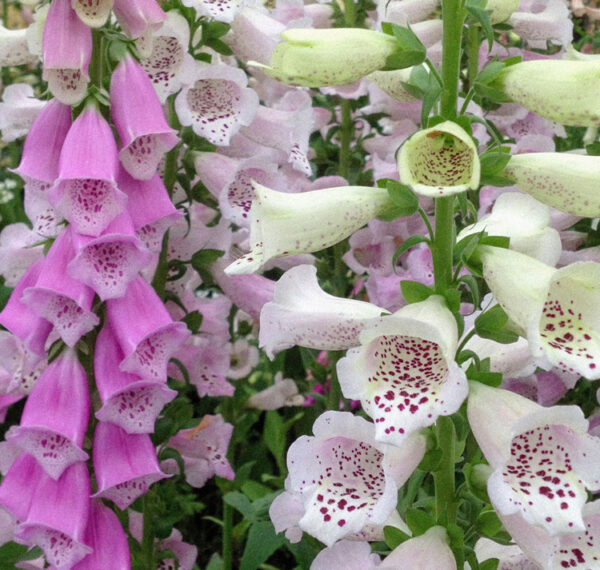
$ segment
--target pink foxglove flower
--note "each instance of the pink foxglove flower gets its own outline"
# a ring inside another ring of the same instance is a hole
[[[340,241],[386,210],[391,204],[387,189],[356,186],[329,188],[294,194],[280,192],[255,184],[256,198],[251,208],[250,252],[227,267],[226,272],[233,274],[250,273],[255,271],[272,258],[281,256],[318,251]]]
[[[402,568],[410,568],[414,570],[427,570],[435,568],[437,570],[456,570],[457,566],[455,557],[448,544],[448,538],[445,528],[436,525],[421,535],[404,542],[390,553],[378,568],[383,569],[396,570]]]
[[[91,103],[75,121],[71,127],[64,142],[60,156],[58,180],[48,193],[50,201],[61,215],[68,220],[76,232],[87,235],[98,236],[125,207],[126,197],[117,187],[116,180],[118,169],[117,149],[111,128],[95,106]]]
[[[152,484],[169,476],[160,470],[155,449],[148,434],[129,434],[114,424],[100,421],[97,426],[94,436],[93,455],[94,469],[98,484],[98,492],[93,497],[110,499],[122,510],[131,505],[136,499],[145,493]]]
[[[282,372],[277,372],[272,385],[250,397],[246,403],[246,407],[264,410],[275,410],[287,406],[302,406],[305,400],[303,396],[298,393],[298,387],[292,378],[283,378]]]
[[[31,546],[36,545],[42,549],[49,563],[59,569],[71,567],[86,556],[92,549],[84,543],[84,536],[89,514],[90,481],[86,465],[81,461],[69,467],[57,482],[44,474],[40,477],[26,517],[17,529],[15,536],[17,541]]]
[[[323,413],[315,422],[313,428],[314,437],[302,436],[289,448],[287,458],[289,473],[285,492],[274,501],[271,507],[271,516],[276,513],[280,502],[292,500],[297,504],[296,510],[305,511],[298,522],[299,528],[331,546],[337,541],[349,535],[360,531],[369,523],[384,523],[395,509],[398,488],[406,481],[422,458],[425,450],[424,437],[416,433],[398,447],[377,443],[374,438],[374,426],[365,420],[346,412],[329,412]]]
[[[88,456],[82,449],[83,441],[88,423],[90,403],[86,376],[74,353],[69,350],[51,363],[40,377],[26,403],[19,426],[13,426],[7,433],[7,440],[16,444],[36,458],[49,476],[57,480],[72,463],[86,460]]]
[[[559,269],[555,269],[523,254],[500,248],[485,246],[481,248],[484,278],[497,300],[528,340],[534,356],[541,358],[541,363],[546,369],[556,366],[569,372],[576,372],[591,380],[600,378],[600,348],[597,311],[600,279],[600,264],[592,262],[579,262]]]
[[[191,126],[196,134],[219,146],[228,146],[231,138],[243,125],[249,125],[254,118],[259,102],[257,93],[247,86],[248,78],[242,70],[223,65],[209,65],[198,67],[191,80],[189,86],[185,86],[177,97],[175,104],[177,115],[182,125]]]
[[[120,364],[121,371],[134,373],[148,379],[161,380],[166,377],[167,364],[172,355],[184,344],[190,334],[185,324],[181,322],[173,322],[162,302],[151,286],[138,276],[128,287],[124,297],[107,300],[107,314],[114,332],[125,357]]]
[[[114,12],[124,32],[131,38],[138,38],[147,32],[159,29],[166,17],[166,14],[155,0],[114,0]]]
[[[72,7],[82,22],[88,26],[94,28],[98,28],[104,25],[110,14],[113,4],[113,0],[71,0]]]
[[[72,230],[69,226],[60,235],[53,244],[44,260],[40,273],[34,285],[24,290],[21,301],[34,311],[41,317],[51,322],[58,333],[68,346],[74,346],[82,336],[94,328],[99,322],[98,317],[91,311],[94,294],[93,290],[68,274],[67,268],[74,256],[74,250],[72,240]]]
[[[468,393],[467,381],[464,373],[454,360],[457,344],[457,331],[455,319],[440,296],[431,296],[427,300],[404,307],[392,315],[374,319],[364,327],[359,337],[362,346],[348,350],[347,356],[338,362],[337,369],[342,392],[347,398],[360,399],[363,409],[375,420],[375,440],[398,445],[411,433],[434,423],[439,415],[451,415],[458,410]]]
[[[50,90],[55,97],[64,104],[71,105],[79,103],[86,94],[89,77],[88,69],[92,53],[92,36],[90,28],[80,20],[75,12],[71,7],[71,0],[56,0],[51,3],[44,28],[43,45],[43,78],[48,82]]]
[[[366,302],[335,297],[324,292],[318,285],[315,266],[299,265],[287,271],[275,285],[273,300],[265,304],[261,313],[259,344],[272,359],[275,353],[295,345],[326,350],[342,350],[360,345],[359,334],[368,322],[380,316],[385,310]]]
[[[94,359],[94,367],[95,379],[102,405],[96,416],[100,421],[111,422],[119,426],[128,433],[152,433],[154,429],[154,424],[164,405],[176,396],[176,392],[168,388],[165,382],[161,381],[157,382],[143,379],[136,375],[119,370],[119,362],[123,361],[124,355],[116,339],[109,322],[105,323],[97,338]]]
[[[534,0],[522,0],[518,8],[511,16],[508,22],[511,26],[515,34],[521,37],[529,47],[546,50],[548,41],[563,46],[570,44],[573,39],[573,24],[570,18],[569,10],[566,4],[560,0],[548,0],[540,5]]]
[[[347,570],[374,570],[380,567],[381,561],[379,555],[371,552],[371,548],[368,542],[345,540],[341,540],[332,546],[321,551],[312,562],[311,566],[311,570],[331,570],[337,568]]]
[[[25,452],[21,452],[4,475],[0,487],[0,507],[11,514],[15,520],[21,522],[25,520],[35,497],[38,484],[45,478],[49,478],[35,458]],[[4,455],[7,451],[3,449]]]
[[[494,470],[488,481],[488,493],[495,508],[503,515],[521,514],[528,523],[540,526],[551,535],[586,531],[582,517],[582,509],[587,499],[587,489],[594,491],[600,489],[600,438],[588,435],[588,421],[584,419],[581,409],[576,406],[555,406],[548,409],[512,392],[488,387],[472,381],[468,403],[468,414],[473,433],[485,456]]]
[[[146,180],[152,178],[163,155],[177,144],[178,140],[174,130],[167,124],[160,102],[149,78],[132,56],[127,54],[112,74],[110,92],[112,117],[121,141],[120,160],[127,172],[135,178]]]
[[[5,87],[2,96],[2,102],[0,102],[0,131],[2,131],[2,140],[5,142],[11,142],[27,134],[39,113],[40,113],[48,102],[40,100],[35,97],[33,89],[30,85],[23,83],[15,83]]]

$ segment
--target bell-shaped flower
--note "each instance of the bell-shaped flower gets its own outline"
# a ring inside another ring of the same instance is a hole
[[[438,526],[434,526],[421,535],[404,542],[389,554],[378,568],[382,570],[386,569],[395,570],[402,568],[410,568],[414,570],[428,570],[434,568],[438,570],[456,570],[457,566],[455,557],[448,544],[448,538],[445,528]]]
[[[431,296],[427,300],[406,306],[392,315],[375,319],[365,326],[359,337],[362,346],[348,350],[347,356],[338,361],[337,370],[342,393],[348,398],[360,400],[364,411],[375,420],[375,440],[398,445],[411,433],[434,423],[439,415],[451,415],[458,410],[468,393],[467,381],[464,373],[454,360],[457,344],[456,321],[440,296]]]
[[[380,567],[381,561],[378,554],[372,553],[371,548],[368,542],[348,540],[341,540],[329,548],[323,549],[315,558],[310,566],[310,570],[331,570],[337,568],[347,570],[374,570]]]
[[[36,488],[39,482],[45,478],[49,478],[35,458],[25,452],[21,452],[15,459],[3,476],[0,486],[0,508],[8,512],[18,521],[24,521],[36,495]],[[2,454],[6,454],[5,448]]]
[[[112,74],[110,90],[111,114],[121,142],[119,157],[124,168],[134,178],[147,180],[153,177],[163,155],[177,144],[178,140],[174,130],[167,124],[161,105],[150,79],[140,65],[128,54],[121,61]]]
[[[500,76],[499,85],[503,92],[525,108],[543,117],[564,125],[581,126],[596,126],[600,120],[600,104],[596,95],[600,86],[600,61],[577,61],[544,59],[522,62],[508,66]]]
[[[512,156],[502,174],[512,179],[515,186],[542,202],[563,212],[584,217],[600,217],[600,198],[597,190],[600,183],[600,157],[567,153],[523,153]]]
[[[40,376],[47,366],[47,357],[32,353],[18,337],[7,331],[0,331],[0,385],[0,393],[25,396],[30,394]]]
[[[69,350],[51,363],[42,374],[26,402],[20,425],[11,427],[7,433],[7,440],[16,444],[36,458],[48,475],[54,479],[58,479],[67,467],[76,462],[86,460],[88,456],[82,449],[83,442],[88,422],[90,403],[86,376],[73,351]]]
[[[232,22],[236,14],[241,8],[242,3],[238,0],[182,0],[183,5],[189,7],[193,7],[199,15],[221,22],[230,23]]]
[[[117,147],[109,124],[102,116],[94,104],[90,104],[76,120],[71,127],[64,142],[60,156],[58,180],[48,193],[50,201],[61,215],[67,219],[77,233],[98,236],[125,207],[126,197],[117,187],[116,180],[118,169]]]
[[[58,333],[68,346],[74,346],[82,336],[94,328],[99,322],[98,317],[91,311],[94,295],[94,291],[78,280],[69,275],[67,268],[75,254],[72,242],[72,229],[68,226],[54,242],[45,259],[39,275],[34,285],[24,290],[21,300],[38,315],[51,322]]]
[[[340,85],[351,83],[375,71],[385,67],[387,58],[395,54],[400,49],[394,37],[376,31],[356,28],[306,29],[293,28],[281,33],[282,43],[278,44],[271,57],[269,67],[256,62],[249,62],[274,79],[292,85],[307,87],[320,87]]]
[[[5,226],[0,233],[0,273],[4,278],[4,284],[8,287],[15,287],[27,270],[32,264],[43,256],[43,246],[39,243],[41,238],[24,223],[14,223]]]
[[[41,317],[21,300],[24,291],[36,283],[45,261],[41,258],[31,266],[17,284],[4,308],[0,313],[0,324],[22,341],[26,349],[39,356],[45,356],[45,344],[53,324]]]
[[[512,14],[507,22],[511,27],[513,32],[525,42],[525,49],[529,48],[546,50],[549,42],[564,47],[570,44],[573,40],[573,22],[570,16],[570,8],[575,9],[575,3],[567,4],[561,0],[547,0],[542,4],[537,3],[537,0],[522,0],[517,11]]]
[[[259,104],[257,92],[247,86],[247,76],[242,70],[225,65],[208,65],[197,67],[190,84],[184,87],[175,101],[175,110],[182,125],[191,126],[196,134],[205,138],[210,142],[218,146],[228,146],[231,138],[242,126],[251,124]]]
[[[468,404],[468,417],[475,438],[494,471],[488,481],[488,494],[496,509],[505,516],[519,512],[528,523],[540,526],[551,535],[585,531],[585,525],[582,518],[582,509],[587,499],[587,490],[596,491],[600,489],[600,439],[588,434],[588,422],[578,406],[557,406],[545,408],[513,392],[489,387],[477,382],[471,382]]]
[[[295,381],[290,378],[283,378],[282,372],[277,372],[274,378],[273,384],[261,391],[256,393],[249,398],[245,406],[251,408],[262,410],[275,410],[287,406],[300,406],[304,404],[306,398],[298,393],[298,387]]]
[[[471,189],[478,189],[480,177],[480,163],[476,146],[470,135],[455,122],[446,121],[433,127],[419,131],[410,137],[401,147],[398,158],[399,173],[401,182],[410,186],[417,193],[434,198],[456,194]]]
[[[483,267],[483,276],[495,297],[511,319],[520,329],[521,334],[526,335],[534,356],[540,357],[545,368],[556,366],[569,372],[576,372],[591,380],[600,378],[600,336],[598,308],[600,304],[600,264],[592,262],[578,262],[557,270],[525,255],[505,249],[484,246],[479,249]]]
[[[330,546],[342,538],[360,531],[369,523],[384,523],[395,509],[397,498],[397,489],[406,481],[423,457],[425,442],[423,435],[415,434],[406,440],[401,447],[377,443],[374,438],[374,426],[362,418],[346,412],[330,412],[323,413],[315,422],[313,428],[314,437],[304,435],[295,441],[289,449],[287,459],[289,473],[283,498],[299,494],[304,513],[298,522],[299,528]]]
[[[167,365],[170,358],[185,342],[190,334],[185,324],[181,322],[174,323],[166,308],[152,287],[139,276],[128,287],[124,297],[107,300],[107,314],[114,332],[125,357],[119,366],[122,371],[134,373],[148,379],[163,380],[166,376]]]
[[[276,353],[296,345],[311,348],[326,350],[343,350],[359,345],[359,334],[368,322],[380,316],[385,310],[367,302],[336,297],[325,292],[318,285],[316,267],[308,265],[299,265],[287,271],[275,285],[273,300],[265,304],[261,312],[259,346],[264,349],[271,359]]]
[[[27,134],[39,113],[43,110],[47,102],[39,99],[35,97],[33,89],[29,84],[23,83],[14,83],[5,87],[2,94],[2,102],[0,102],[0,130],[2,133],[2,140],[5,142],[11,142]]]
[[[73,233],[73,241],[76,252],[75,256],[68,266],[68,270],[71,275],[93,289],[103,301],[109,298],[122,297],[131,281],[135,279],[140,271],[150,263],[152,256],[134,232],[133,224],[128,214],[124,212],[116,217],[98,238]]]
[[[71,0],[72,7],[81,21],[88,26],[92,28],[99,28],[105,24],[111,12],[113,4],[113,0]]]
[[[31,546],[39,546],[43,551],[48,562],[57,569],[70,568],[86,556],[92,549],[84,543],[84,536],[89,514],[90,481],[87,466],[82,461],[69,466],[60,479],[55,480],[45,475],[41,477],[35,489],[35,493],[26,517],[16,530],[15,538],[18,542]]]
[[[121,371],[118,364],[125,357],[107,320],[98,335],[94,355],[94,370],[95,380],[102,406],[95,414],[98,419],[104,422],[110,422],[119,426],[128,433],[153,433],[155,422],[165,404],[173,399],[178,393],[168,388],[165,382],[157,382],[143,379],[136,375]]]
[[[92,34],[90,28],[80,20],[76,13],[71,7],[71,0],[56,0],[51,3],[45,23],[43,39],[43,79],[47,81],[50,91],[58,100],[67,105],[73,105],[81,101],[87,92],[87,85],[89,78],[88,70],[92,53]]]
[[[255,184],[256,197],[251,209],[251,219],[250,238],[251,252],[232,263],[225,271],[230,274],[250,273],[255,271],[272,258],[281,256],[318,251],[335,244],[345,238],[390,207],[391,201],[386,189],[356,186],[330,188],[292,194],[277,191]]]
[[[113,511],[98,500],[91,500],[89,517],[84,536],[85,543],[92,548],[92,553],[88,554],[83,560],[74,566],[72,570],[97,570],[101,569],[130,570],[131,566],[129,546],[127,536],[119,520]]]
[[[114,0],[114,5],[113,9],[119,23],[128,37],[135,39],[141,37],[146,33],[159,29],[166,17],[166,15],[156,0]]]
[[[474,224],[463,229],[457,236],[457,242],[467,236],[485,231],[488,235],[497,236],[505,236],[510,238],[510,249],[526,254],[552,266],[558,262],[562,249],[560,236],[557,230],[549,226],[550,220],[550,208],[528,195],[515,192],[507,192],[500,195],[496,200],[491,213],[482,217]]]
[[[35,62],[35,56],[31,54],[28,48],[27,35],[27,29],[9,29],[0,24],[0,67],[14,66],[27,64]]]
[[[121,509],[126,509],[139,497],[147,492],[148,488],[154,483],[169,476],[162,472],[159,467],[155,449],[148,434],[129,434],[114,424],[100,421],[97,425],[94,436],[93,453],[93,462],[99,491],[92,496],[96,498],[105,498],[112,501]]]

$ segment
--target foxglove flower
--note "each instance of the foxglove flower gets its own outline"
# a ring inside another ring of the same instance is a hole
[[[71,7],[71,0],[54,0],[50,5],[44,29],[43,44],[43,79],[48,81],[50,91],[58,100],[67,105],[72,105],[81,101],[86,94],[89,77],[88,70],[92,53],[92,36],[90,28],[80,20],[75,12]]]
[[[520,2],[519,9],[514,12],[509,19],[508,23],[512,28],[514,33],[524,40],[528,46],[532,48],[546,50],[549,41],[564,47],[571,43],[573,39],[573,24],[568,6],[561,0],[548,0],[541,5],[535,0],[524,0]]]
[[[127,172],[135,178],[145,180],[152,178],[163,155],[177,144],[178,140],[174,130],[168,126],[159,100],[148,76],[129,53],[119,64],[113,73],[110,86],[111,114],[121,142],[120,160]]]
[[[289,473],[285,493],[278,498],[278,502],[288,497],[301,496],[299,507],[305,510],[298,523],[299,528],[330,546],[350,534],[358,532],[368,523],[384,523],[395,508],[397,488],[405,482],[423,457],[424,451],[424,437],[417,434],[406,440],[401,448],[377,443],[374,439],[374,426],[363,419],[346,412],[325,412],[313,424],[314,437],[302,435],[289,449],[287,458]],[[277,506],[274,501],[271,511]]]
[[[600,182],[600,157],[567,153],[525,153],[513,155],[505,169],[503,174],[510,178],[518,188],[529,194],[541,202],[567,213],[587,217],[600,217],[600,200],[597,189]]]
[[[225,271],[230,274],[250,273],[257,270],[265,263],[275,257],[317,251],[323,249],[340,241],[386,210],[392,204],[386,189],[357,186],[330,188],[296,194],[286,194],[255,184],[256,199],[252,205],[250,238],[251,252],[231,264]]]
[[[35,56],[31,54],[28,48],[27,37],[27,29],[8,29],[0,24],[0,67],[15,66],[35,62]]]
[[[239,0],[182,0],[183,5],[189,7],[193,7],[199,15],[221,22],[230,23],[232,22],[236,14],[240,9],[243,3]]]
[[[125,296],[107,301],[107,312],[113,330],[125,357],[121,362],[119,367],[123,371],[137,374],[148,379],[161,380],[166,377],[167,364],[172,355],[184,344],[190,334],[185,324],[173,322],[162,302],[151,286],[138,276],[128,287]]]
[[[425,301],[406,306],[392,315],[375,319],[364,327],[359,336],[361,346],[348,351],[347,356],[338,362],[337,369],[342,392],[347,398],[360,399],[363,409],[375,420],[375,440],[400,445],[409,434],[423,427],[433,424],[439,415],[450,415],[457,411],[467,395],[468,389],[466,377],[454,360],[457,344],[457,332],[455,319],[440,296],[432,296]]]
[[[431,197],[448,196],[478,187],[480,178],[480,162],[475,144],[469,134],[458,125],[450,121],[446,121],[431,128],[419,131],[409,138],[399,150],[398,165],[401,182],[410,186],[419,194]]]
[[[2,131],[2,140],[5,142],[11,142],[27,134],[38,115],[44,108],[48,102],[40,100],[35,97],[33,89],[30,85],[23,83],[15,83],[5,87],[2,96],[2,102],[0,102],[0,131]]]
[[[116,180],[118,169],[118,160],[116,144],[110,127],[94,104],[90,104],[75,121],[68,132],[61,151],[60,157],[58,179],[48,193],[49,200],[60,214],[64,216],[78,233],[97,237],[125,207],[126,197],[117,187]]]
[[[140,37],[146,33],[158,29],[166,18],[166,14],[155,0],[114,0],[114,5],[113,9],[116,17],[124,32],[131,38],[135,39]]]
[[[43,256],[43,247],[40,245],[36,245],[40,240],[38,236],[24,223],[15,223],[5,226],[0,233],[0,273],[5,279],[4,283],[8,287],[14,287],[33,263]]]
[[[96,498],[105,498],[114,502],[120,509],[124,509],[131,505],[136,499],[145,493],[152,484],[169,476],[160,470],[155,450],[149,435],[145,434],[129,434],[116,425],[106,422],[99,422],[94,435],[93,456],[94,469],[98,484],[98,492],[92,496]]]
[[[6,438],[34,456],[50,477],[57,480],[70,465],[79,461],[85,461],[88,456],[82,449],[83,442],[88,422],[90,403],[86,376],[73,351],[67,351],[48,366],[37,382],[25,405],[20,425],[11,427],[7,433]]]
[[[291,28],[281,34],[282,42],[275,48],[268,66],[255,62],[249,62],[274,79],[292,85],[307,87],[319,87],[349,84],[385,66],[387,58],[399,50],[396,40],[391,36],[370,30],[356,28],[306,29]]]
[[[557,270],[523,254],[504,249],[485,246],[480,248],[484,278],[496,298],[508,315],[527,337],[534,356],[540,357],[546,369],[554,365],[569,372],[576,372],[591,380],[600,378],[600,347],[597,308],[599,302],[600,264],[592,262],[578,262]]]
[[[448,538],[445,528],[438,526],[434,526],[421,535],[404,542],[389,554],[378,568],[382,570],[386,569],[395,570],[402,568],[410,568],[416,570],[426,570],[432,568],[439,570],[456,570],[457,566],[455,557],[448,544]]]
[[[279,280],[275,286],[273,300],[265,304],[261,312],[259,346],[264,349],[271,359],[276,353],[295,345],[326,350],[344,350],[360,344],[359,335],[368,322],[380,316],[385,310],[366,302],[335,297],[324,292],[318,285],[315,266],[301,265],[288,270]]]
[[[21,522],[25,520],[30,509],[32,501],[35,500],[37,486],[44,478],[48,478],[44,471],[35,458],[25,452],[21,452],[11,465],[9,469],[5,472],[0,485],[0,507],[11,514],[15,520]],[[2,454],[6,454],[5,448]]]
[[[242,70],[223,65],[209,65],[198,68],[189,86],[185,86],[177,97],[175,104],[177,115],[182,125],[191,126],[196,134],[219,146],[229,146],[231,137],[239,131],[240,127],[251,123],[258,107],[258,96],[253,89],[247,87],[247,76]]]
[[[250,397],[246,403],[246,407],[262,410],[275,410],[287,406],[299,406],[303,405],[305,400],[303,396],[298,393],[298,387],[293,379],[289,378],[283,378],[282,372],[277,372],[272,385]]]
[[[165,382],[160,382],[145,380],[136,375],[121,371],[118,365],[123,360],[124,355],[116,339],[109,322],[106,322],[97,337],[94,359],[94,369],[96,385],[103,405],[95,415],[100,421],[111,422],[119,426],[128,433],[153,433],[155,422],[164,405],[176,396],[176,392],[168,388]]]
[[[110,14],[113,4],[113,0],[71,0],[72,7],[81,21],[88,26],[92,28],[98,28],[104,25]]]
[[[524,107],[543,117],[564,125],[583,126],[596,126],[600,120],[600,104],[596,95],[600,86],[600,62],[592,61],[544,60],[546,59],[522,62],[507,67],[500,77],[499,85],[505,94]]]
[[[346,570],[374,570],[380,567],[381,561],[379,555],[371,552],[371,548],[368,542],[347,540],[343,540],[336,543],[331,547],[323,550],[316,556],[311,565],[310,570],[331,570],[335,568],[343,568]]]
[[[488,481],[488,493],[496,509],[504,515],[520,513],[528,523],[541,526],[551,535],[586,531],[582,516],[582,508],[587,499],[587,489],[594,491],[600,489],[600,438],[588,435],[588,422],[578,406],[557,406],[546,408],[512,392],[488,387],[472,381],[468,403],[468,417],[473,433],[485,456],[494,470]]]

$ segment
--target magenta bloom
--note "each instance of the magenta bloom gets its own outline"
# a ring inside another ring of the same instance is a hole
[[[97,338],[94,362],[95,380],[103,406],[96,414],[97,419],[106,422],[110,422],[119,426],[128,433],[153,433],[156,419],[166,403],[172,400],[178,393],[168,388],[165,382],[142,379],[136,375],[121,371],[118,365],[125,357],[107,320]]]
[[[18,522],[25,520],[29,511],[38,483],[42,478],[47,477],[35,458],[23,451],[16,459],[2,480],[0,487],[0,506],[12,514]]]
[[[54,479],[58,479],[70,464],[88,459],[88,455],[82,450],[82,446],[88,422],[90,403],[86,376],[73,351],[68,350],[50,364],[39,378],[25,405],[20,425],[11,427],[6,436],[7,440],[16,444],[36,458],[48,475]]]
[[[153,483],[168,476],[160,470],[155,450],[150,437],[146,434],[128,434],[119,427],[111,423],[105,422],[99,422],[95,430],[93,453],[93,461],[99,491],[93,496],[110,499],[121,509],[125,509],[130,505],[140,496],[144,494]]]
[[[70,226],[55,240],[46,257],[38,278],[34,286],[26,288],[22,296],[23,303],[40,316],[51,322],[58,333],[68,346],[74,346],[82,336],[94,328],[99,323],[98,318],[91,310],[94,295],[93,290],[69,275],[66,268],[74,256]]]
[[[58,100],[67,105],[77,104],[86,94],[89,77],[88,70],[92,52],[92,36],[90,28],[83,23],[72,8],[70,0],[53,0],[49,9],[44,29],[43,44],[43,79],[48,81],[50,91]]]
[[[127,35],[131,38],[138,38],[148,31],[158,29],[166,18],[166,14],[155,0],[115,0],[113,10],[121,26]]]
[[[165,378],[167,365],[170,358],[185,342],[190,334],[185,324],[180,322],[173,322],[162,302],[151,286],[140,277],[129,285],[124,297],[107,300],[107,313],[113,329],[125,357],[120,364],[120,370],[138,374],[143,377],[156,380]]]
[[[118,157],[116,144],[110,126],[94,105],[90,105],[74,122],[66,137],[60,156],[58,180],[48,194],[49,199],[59,213],[69,221],[77,233],[98,236],[125,207],[127,197],[117,188],[116,181],[118,166]]]
[[[146,73],[131,55],[127,55],[119,64],[112,75],[110,88],[111,114],[121,141],[121,149],[119,157],[123,166],[135,179],[149,180],[156,172],[157,166],[164,154],[176,145],[178,140],[174,130],[167,124],[160,102],[150,79]]]

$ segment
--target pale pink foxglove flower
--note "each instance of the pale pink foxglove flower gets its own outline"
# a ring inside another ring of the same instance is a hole
[[[25,83],[14,83],[4,88],[0,105],[0,131],[2,131],[2,140],[5,142],[11,142],[26,135],[30,130],[36,118],[48,103],[36,98],[32,87]]]
[[[361,400],[363,410],[375,420],[375,440],[400,446],[411,433],[434,423],[440,415],[450,415],[456,412],[468,394],[466,375],[454,361],[457,344],[457,331],[455,319],[440,296],[431,296],[427,300],[405,306],[392,315],[374,319],[359,334],[360,347],[349,350],[346,356],[339,361],[337,367],[339,381],[344,397]]]
[[[329,548],[323,549],[316,557],[310,566],[310,570],[331,570],[335,568],[343,568],[346,570],[373,570],[380,567],[381,560],[378,554],[372,552],[369,543],[361,541],[341,540]]]
[[[390,22],[405,27],[409,24],[415,24],[427,19],[435,10],[437,6],[436,0],[395,0],[389,1],[383,0],[379,0],[377,11],[379,22]]]
[[[113,4],[113,0],[71,0],[72,8],[83,23],[92,28],[98,28],[104,25],[110,15]]]
[[[397,547],[384,559],[379,567],[382,570],[386,569],[395,570],[402,568],[411,568],[411,570],[429,570],[433,568],[437,570],[456,570],[457,566],[454,555],[448,544],[448,538],[445,528],[438,526],[434,526],[418,537],[407,540]]]
[[[248,376],[253,369],[258,364],[259,358],[259,352],[256,346],[250,344],[247,339],[240,338],[228,345],[230,357],[230,365],[227,373],[227,377],[233,380],[237,380]]]
[[[0,273],[4,278],[6,287],[15,287],[18,282],[33,263],[43,256],[43,245],[37,245],[42,239],[26,226],[23,222],[6,225],[0,233]]]
[[[166,14],[155,0],[114,0],[114,5],[113,9],[118,21],[126,35],[131,38],[136,39],[151,31],[158,29],[166,18]]]
[[[546,49],[548,41],[564,47],[571,43],[573,39],[573,24],[570,18],[569,10],[564,0],[546,0],[541,3],[536,0],[521,0],[519,7],[513,12],[508,21],[512,27],[512,31],[523,39],[530,48]]]
[[[299,406],[303,405],[305,400],[303,396],[298,393],[298,387],[292,378],[283,378],[282,372],[277,372],[272,385],[250,397],[246,403],[246,407],[264,410],[273,410],[281,408],[285,406]]]
[[[600,439],[588,435],[588,421],[584,419],[582,411],[576,406],[555,406],[548,409],[512,392],[489,387],[477,382],[471,382],[468,403],[468,417],[475,438],[494,471],[488,481],[488,494],[496,510],[503,515],[520,514],[528,523],[540,526],[552,536],[585,531],[582,509],[587,500],[587,489],[594,491],[600,489]]]
[[[517,545],[502,545],[487,538],[483,537],[476,542],[474,549],[478,562],[481,563],[491,558],[497,558],[499,561],[499,568],[506,570],[540,570],[540,567],[533,561],[529,559]]]
[[[0,24],[0,67],[24,65],[35,61],[36,57],[28,50],[27,33],[27,29],[9,29]]]

